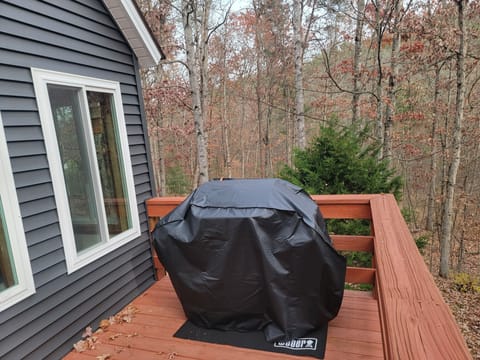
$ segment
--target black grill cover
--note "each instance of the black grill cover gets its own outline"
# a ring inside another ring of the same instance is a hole
[[[274,179],[211,181],[201,186],[173,211],[158,222],[153,234],[155,248],[170,277],[188,319],[198,326],[227,330],[247,331],[263,329],[267,341],[282,341],[300,337],[324,324],[337,315],[342,300],[346,267],[345,259],[333,249],[323,219],[315,202],[300,188],[282,180]]]

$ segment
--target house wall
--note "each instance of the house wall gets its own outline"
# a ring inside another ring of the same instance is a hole
[[[144,200],[152,196],[150,168],[139,78],[135,59],[131,50],[100,0],[1,0],[0,5],[0,107],[25,230],[36,290],[35,294],[0,313],[0,359],[56,359],[68,352],[88,325],[96,326],[99,320],[106,318],[118,311],[152,284],[154,277]],[[66,265],[51,179],[31,74],[32,67],[70,73],[120,82],[142,232],[141,237],[67,276]]]

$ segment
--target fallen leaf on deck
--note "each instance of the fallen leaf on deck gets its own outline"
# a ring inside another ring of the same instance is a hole
[[[109,354],[103,354],[101,355],[96,357],[96,359],[101,360],[107,360],[111,358],[111,355]]]
[[[80,352],[80,353],[87,350],[88,348],[88,343],[86,341],[82,340],[79,341],[73,345],[74,349],[78,352]]]
[[[125,323],[130,323],[132,320],[136,312],[137,314],[138,310],[136,307],[135,307],[131,305],[119,313],[115,316],[115,321],[118,323],[127,322]]]
[[[83,352],[83,351],[95,349],[95,342],[97,341],[97,337],[93,335],[91,327],[87,327],[85,331],[81,336],[85,339],[79,341],[73,345],[74,349],[78,352]]]
[[[92,329],[89,325],[85,330],[82,335],[82,338],[84,338],[92,336],[93,332],[92,333]]]
[[[102,321],[101,319],[99,326],[102,330],[106,330],[111,324],[109,320],[103,319]]]
[[[123,315],[125,316],[121,316],[123,317],[121,318],[123,322],[125,322],[130,323],[132,320],[132,316],[130,315]]]
[[[112,335],[108,338],[111,340],[114,340],[122,335],[123,334],[118,333],[116,334]]]
[[[85,341],[87,342],[88,348],[89,349],[93,349],[91,350],[95,349],[95,344],[97,340],[97,337],[95,336],[90,336],[92,337],[88,337]]]

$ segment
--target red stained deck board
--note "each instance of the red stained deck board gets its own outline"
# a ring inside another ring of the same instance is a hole
[[[257,360],[278,359],[314,359],[310,357],[277,354],[223,345],[211,344],[174,338],[173,333],[185,322],[185,316],[168,277],[164,277],[131,303],[137,311],[130,323],[111,324],[106,331],[95,335],[98,337],[95,348],[79,353],[74,350],[64,358],[68,360],[83,360],[94,359],[98,356],[110,354],[109,359],[132,359],[137,360],[152,359],[233,360],[244,360],[248,358]],[[383,351],[377,302],[370,293],[358,293],[354,291],[346,291],[341,309],[337,317],[329,325],[325,359],[383,359]]]

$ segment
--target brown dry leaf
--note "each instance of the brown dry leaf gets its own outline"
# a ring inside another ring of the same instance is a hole
[[[138,312],[138,310],[135,306],[129,305],[124,312],[125,312],[126,315],[132,316]]]
[[[103,354],[101,355],[96,357],[96,359],[101,360],[107,360],[111,358],[111,355],[109,354]]]
[[[130,323],[132,321],[132,317],[129,315],[124,315],[121,317],[121,321],[123,322]]]
[[[85,340],[85,341],[87,345],[88,349],[94,350],[95,348],[95,344],[97,340],[97,337],[93,336],[89,337]]]
[[[80,353],[85,351],[88,350],[88,345],[87,341],[81,340],[79,341],[73,345],[74,349],[78,352]]]
[[[82,335],[82,338],[84,338],[92,336],[93,332],[91,327],[89,325],[85,330]]]
[[[73,345],[74,349],[78,352],[83,352],[83,351],[95,349],[95,342],[96,342],[98,338],[97,337],[93,335],[91,327],[87,327],[82,335],[84,339],[79,341]]]
[[[123,334],[118,333],[116,334],[112,335],[108,338],[111,340],[114,340],[122,335]]]
[[[100,321],[99,327],[103,330],[105,331],[111,324],[109,320],[104,319]]]
[[[456,289],[456,285],[452,279],[443,279],[437,276],[433,276],[437,285],[441,291],[445,301],[450,307],[458,325],[469,348],[473,359],[480,360],[480,332],[478,326],[480,323],[480,298],[479,294],[461,292]]]
[[[134,314],[138,312],[138,309],[135,307],[131,305],[116,315],[115,318],[116,322],[120,323],[124,322],[129,323],[131,322],[134,316]]]

